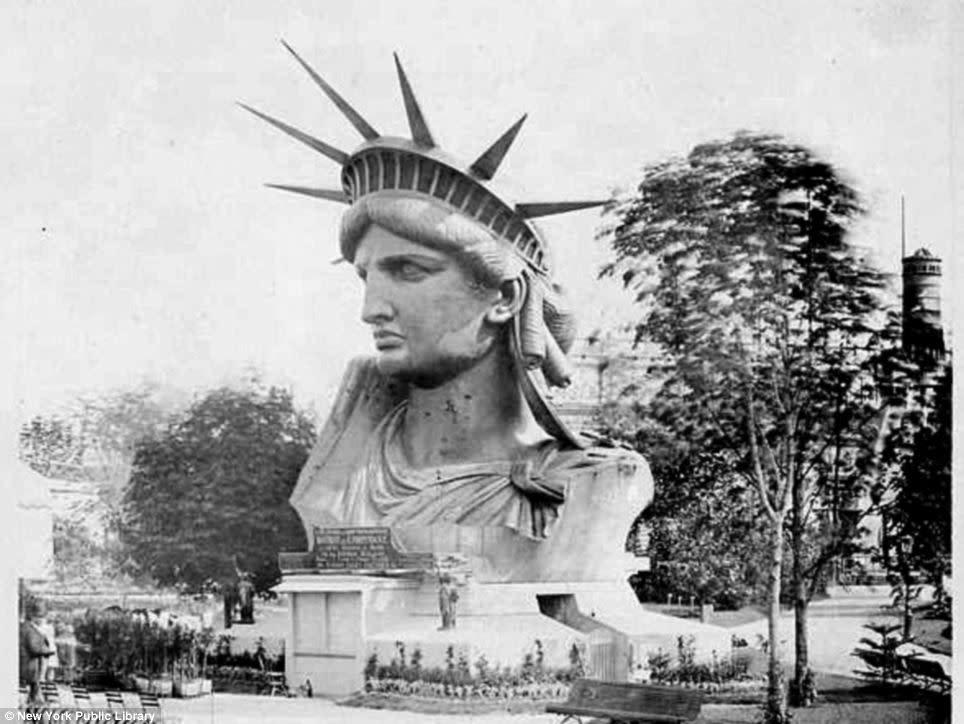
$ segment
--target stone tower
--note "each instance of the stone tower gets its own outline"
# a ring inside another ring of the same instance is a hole
[[[922,248],[903,260],[903,324],[902,345],[907,353],[922,361],[936,362],[943,357],[945,350],[943,331],[941,321],[941,259]]]

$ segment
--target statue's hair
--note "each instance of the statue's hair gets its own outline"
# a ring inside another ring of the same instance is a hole
[[[526,266],[509,245],[497,238],[489,229],[470,218],[432,199],[416,197],[402,192],[385,191],[358,199],[343,215],[340,234],[341,256],[352,262],[361,239],[371,226],[375,225],[415,243],[452,254],[473,277],[473,281],[487,288],[496,288],[504,281],[522,276]],[[541,285],[542,315],[546,326],[564,353],[571,347],[575,336],[575,318],[559,286],[532,274],[526,274],[528,283]]]
[[[342,218],[340,246],[343,257],[352,262],[360,240],[373,224],[413,242],[454,255],[474,277],[474,281],[488,288],[498,287],[502,282],[519,276],[524,264],[508,247],[485,228],[468,217],[432,201],[384,191],[378,195],[364,197],[353,204]]]

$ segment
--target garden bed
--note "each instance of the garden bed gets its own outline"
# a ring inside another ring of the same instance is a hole
[[[403,711],[409,711],[424,714],[459,714],[478,715],[496,712],[507,712],[513,714],[525,714],[544,713],[546,705],[559,701],[555,699],[467,699],[441,698],[382,692],[362,692],[337,702],[340,706]]]
[[[210,672],[213,684],[213,691],[217,693],[256,694],[266,694],[271,688],[269,677],[270,671],[240,667],[214,667]]]
[[[526,713],[543,712],[547,704],[565,701],[569,692],[570,682],[585,675],[582,650],[576,645],[570,653],[570,666],[552,669],[544,664],[542,643],[535,639],[531,651],[524,656],[521,664],[514,667],[492,667],[483,656],[471,665],[464,655],[457,655],[450,646],[443,667],[421,667],[422,655],[418,648],[409,653],[401,642],[397,642],[395,656],[386,664],[380,664],[374,654],[370,657],[365,668],[365,690],[339,703],[346,706],[404,710],[426,713],[480,714],[494,711]],[[649,671],[653,683],[703,692],[705,701],[724,704],[758,704],[765,694],[765,681],[761,677],[748,675],[746,657],[736,656],[720,660],[715,657],[711,663],[697,663],[694,659],[694,645],[692,639],[681,637],[675,658],[659,651],[649,656]]]
[[[408,710],[425,713],[484,713],[496,711],[515,713],[542,712],[546,704],[563,702],[568,694],[568,685],[495,690],[454,687],[447,694],[433,691],[433,685],[423,682],[383,681],[376,687],[367,681],[366,690],[339,702],[340,705],[367,708]],[[705,703],[735,705],[760,704],[767,688],[763,679],[723,684],[676,684],[679,689],[702,691]]]

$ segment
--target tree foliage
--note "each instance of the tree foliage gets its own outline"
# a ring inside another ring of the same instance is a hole
[[[124,499],[125,517],[124,539],[136,563],[159,582],[198,588],[210,580],[225,580],[233,575],[235,558],[243,569],[254,572],[256,586],[263,591],[278,579],[277,553],[284,550],[304,550],[306,545],[302,526],[287,501],[314,440],[314,425],[306,414],[296,409],[290,394],[280,388],[261,389],[253,385],[244,391],[221,388],[206,395],[157,437],[141,441],[135,453],[131,482]]]
[[[661,421],[692,447],[731,450],[738,454],[742,470],[752,485],[762,481],[767,509],[778,509],[780,501],[774,494],[786,476],[839,475],[827,451],[851,448],[853,439],[877,432],[863,426],[878,410],[874,398],[860,396],[868,381],[865,362],[881,340],[882,325],[876,322],[884,278],[854,253],[845,240],[850,223],[862,211],[857,196],[829,164],[819,161],[806,149],[772,136],[739,134],[730,141],[697,146],[689,156],[648,167],[637,193],[610,209],[617,222],[607,230],[616,257],[603,273],[619,276],[651,310],[637,328],[637,338],[658,341],[672,357],[675,367],[659,395]]]
[[[77,399],[66,409],[52,415],[37,415],[20,428],[20,457],[31,467],[46,477],[75,481],[93,482],[106,486],[116,498],[128,480],[135,447],[140,440],[154,434],[161,429],[172,412],[172,406],[160,400],[159,390],[151,385],[143,385],[135,389],[115,391],[99,396],[86,395]]]
[[[57,415],[47,416],[38,415],[22,425],[19,436],[20,459],[44,477],[72,480],[87,479],[82,469],[83,446],[69,420]]]
[[[674,364],[651,409],[661,424],[692,449],[731,456],[736,474],[757,491],[759,504],[769,524],[769,568],[772,637],[779,598],[785,527],[791,528],[794,553],[824,547],[804,544],[805,535],[820,535],[832,549],[855,537],[853,524],[834,521],[833,511],[855,506],[867,490],[867,471],[879,430],[879,405],[873,394],[869,360],[887,343],[880,293],[886,280],[848,244],[848,232],[863,210],[857,193],[831,165],[804,147],[772,135],[740,133],[729,140],[698,145],[684,158],[674,158],[647,167],[636,193],[610,204],[611,223],[603,232],[615,255],[603,273],[621,278],[646,312],[637,327],[637,339],[660,343]],[[817,553],[812,561],[794,560],[796,593],[804,608],[809,598],[804,572],[809,569],[811,581],[830,557]],[[771,704],[777,708],[776,646],[772,646]]]
[[[711,603],[718,609],[737,609],[752,601],[760,600],[765,592],[766,548],[766,528],[760,519],[756,495],[735,472],[725,456],[705,454],[694,457],[688,464],[675,470],[673,475],[691,473],[690,481],[694,494],[686,496],[667,495],[655,511],[645,514],[651,533],[650,555],[655,563],[651,585],[685,601],[690,595],[702,603]],[[679,501],[670,509],[663,508],[671,497]],[[663,485],[669,487],[667,479],[663,477]]]
[[[706,451],[677,436],[659,422],[661,399],[648,404],[611,402],[602,408],[599,420],[601,430],[606,436],[623,441],[646,453],[656,484],[654,500],[635,521],[630,538],[645,540],[646,548],[637,552],[650,558],[651,570],[631,579],[637,594],[644,601],[688,600],[691,596],[700,603],[709,603],[720,609],[731,609],[762,601],[765,595],[765,526],[760,518],[755,493],[738,473],[732,455],[725,451]]]
[[[950,573],[952,491],[951,478],[952,419],[952,368],[948,361],[923,380],[897,427],[888,438],[883,454],[884,476],[887,480],[884,513],[884,559],[889,569],[899,574],[921,573],[928,582],[940,587],[944,576]]]
[[[57,413],[36,416],[20,428],[20,458],[45,477],[87,484],[77,487],[77,492],[83,492],[65,518],[58,518],[54,523],[55,577],[62,583],[93,583],[108,580],[117,581],[133,572],[119,536],[122,514],[121,506],[124,490],[129,481],[136,444],[158,433],[172,414],[173,405],[162,397],[157,387],[146,383],[136,388],[80,397]]]

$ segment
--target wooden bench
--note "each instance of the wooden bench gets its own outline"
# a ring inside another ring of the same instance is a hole
[[[612,723],[653,723],[678,724],[696,719],[700,712],[703,697],[701,692],[672,687],[610,682],[581,679],[572,683],[567,700],[560,704],[547,705],[546,712],[564,716],[562,724],[571,719],[581,724],[581,717],[608,718]]]
[[[36,720],[49,721],[56,719],[68,721],[66,714],[73,715],[77,709],[97,708],[108,709],[123,709],[134,713],[151,714],[154,724],[164,723],[164,719],[158,696],[154,694],[115,691],[99,692],[88,692],[84,687],[57,687],[43,686],[42,690],[45,700],[45,705],[29,705],[25,703],[27,694],[27,687],[21,687],[21,709],[46,718]]]
[[[868,668],[864,670],[858,670],[854,672],[866,677],[899,682],[905,678],[907,674],[904,662],[904,657],[893,654],[887,654],[880,651],[866,650],[861,652],[860,657]]]
[[[950,691],[952,681],[940,663],[931,659],[920,658],[918,654],[888,656],[881,652],[865,651],[860,654],[870,671],[857,671],[864,676],[883,678],[883,672],[888,671],[889,680],[899,683],[913,683],[928,690],[932,688],[942,693]]]
[[[268,690],[268,696],[283,696],[287,697],[289,693],[284,672],[265,672],[265,684]]]
[[[933,660],[919,658],[915,656],[906,656],[901,659],[908,678],[926,689],[933,688],[942,693],[950,691],[952,680],[945,672],[941,664]]]
[[[84,686],[71,685],[70,688],[77,708],[91,708],[90,694]]]

